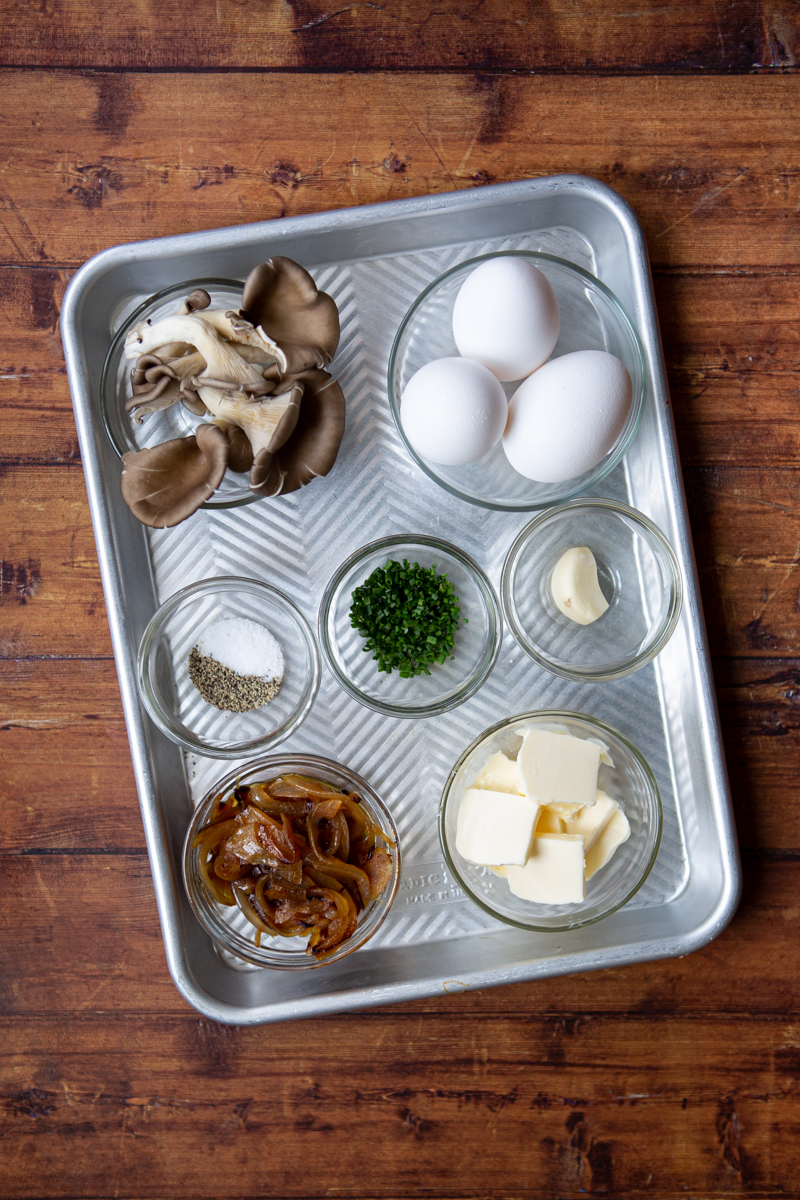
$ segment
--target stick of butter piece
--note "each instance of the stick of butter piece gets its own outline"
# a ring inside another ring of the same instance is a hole
[[[631,831],[629,822],[621,808],[617,809],[586,855],[586,877],[587,881],[606,864],[619,846],[628,840]]]
[[[508,865],[507,876],[511,892],[522,899],[536,903],[552,905],[579,903],[585,899],[584,862],[584,846],[582,837],[569,834],[545,834],[534,838],[529,858],[524,867]]]
[[[504,753],[498,752],[489,758],[476,777],[472,787],[518,794],[522,793],[517,762],[510,760]]]
[[[594,845],[618,809],[618,803],[599,789],[596,796],[596,802],[592,807],[580,809],[574,817],[565,821],[565,832],[583,836],[585,852],[588,859],[588,853]],[[540,819],[537,832],[541,823]]]
[[[552,803],[545,806],[552,814],[560,819],[564,822],[571,820],[587,806],[576,803]]]
[[[541,807],[534,836],[538,837],[545,833],[551,833],[562,834],[566,831],[564,826],[564,822],[554,810],[546,806]],[[568,831],[570,832],[579,832],[581,831]]]
[[[525,794],[549,805],[593,806],[595,802],[601,750],[598,745],[578,738],[532,727],[525,735],[517,761],[521,783]],[[574,808],[568,815],[574,815]]]
[[[478,865],[524,864],[527,859],[539,811],[539,805],[527,796],[494,790],[470,788],[465,791],[458,812],[455,845],[458,853],[467,860]]]

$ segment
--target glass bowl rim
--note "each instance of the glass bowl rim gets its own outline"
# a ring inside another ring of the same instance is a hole
[[[449,773],[443,789],[438,811],[438,828],[440,844],[448,866],[465,895],[489,915],[504,923],[527,931],[560,934],[592,925],[608,917],[626,905],[640,889],[649,877],[659,852],[663,833],[663,803],[659,786],[649,762],[634,743],[617,729],[598,718],[572,710],[560,709],[543,709],[517,714],[495,724],[476,737],[463,752]],[[587,723],[595,733],[610,735],[622,743],[638,763],[649,786],[655,809],[657,830],[652,849],[640,876],[624,897],[601,913],[594,916],[560,925],[540,925],[501,914],[475,893],[463,877],[451,853],[445,833],[445,821],[454,783],[460,769],[471,753],[492,736],[518,722],[542,718],[555,721],[566,718]]]
[[[539,251],[507,250],[477,256],[451,266],[423,289],[406,312],[395,336],[390,353],[387,374],[387,391],[390,407],[397,431],[408,453],[428,477],[450,494],[475,506],[495,511],[518,512],[538,511],[585,493],[587,489],[595,486],[617,466],[636,436],[643,416],[648,390],[646,359],[641,339],[627,311],[613,291],[598,278],[578,265],[560,257]],[[516,257],[555,264],[572,272],[597,289],[618,313],[622,325],[630,335],[641,377],[638,393],[633,399],[634,416],[626,436],[613,448],[608,462],[579,487],[543,501],[519,503],[491,501],[476,498],[441,478],[413,448],[405,435],[400,417],[400,406],[394,385],[397,360],[403,336],[420,308],[430,295],[449,278],[468,267],[474,267],[497,257]]]
[[[186,290],[187,295],[194,289],[202,287],[229,287],[234,289],[243,287],[243,281],[211,277],[190,280],[172,285],[162,289],[145,300],[125,319],[113,337],[104,361],[99,385],[100,407],[103,423],[108,439],[119,459],[133,448],[127,447],[121,449],[112,429],[107,400],[107,388],[109,377],[111,360],[118,346],[122,342],[133,325],[151,306],[165,299],[172,294]],[[206,501],[199,508],[206,510],[235,508],[253,503],[264,497],[254,494],[227,501]]]
[[[340,961],[365,945],[380,928],[391,910],[399,888],[402,866],[402,855],[398,830],[390,810],[374,787],[353,769],[328,757],[299,753],[268,754],[231,771],[208,789],[194,811],[185,836],[181,858],[181,868],[184,888],[192,910],[205,931],[217,945],[247,962],[264,969],[289,971],[317,969]],[[375,901],[382,906],[376,924],[361,940],[355,941],[356,935],[345,944],[347,948],[322,960],[303,957],[296,961],[264,962],[255,949],[248,954],[251,944],[237,933],[235,941],[232,931],[210,905],[209,912],[202,911],[191,886],[196,886],[199,895],[204,896],[200,882],[195,877],[192,867],[192,839],[200,820],[200,814],[209,808],[216,796],[230,789],[239,779],[275,766],[279,773],[287,768],[288,763],[311,768],[322,767],[355,783],[354,790],[365,796],[385,824],[386,831],[394,839],[395,845],[392,853],[393,873],[390,888]]]
[[[369,542],[350,555],[334,573],[326,586],[319,609],[318,631],[324,659],[340,685],[353,698],[365,706],[384,715],[411,719],[440,715],[461,705],[481,688],[496,664],[501,648],[503,633],[502,609],[494,588],[485,572],[472,557],[455,545],[442,539],[423,534],[393,534]],[[433,701],[423,704],[402,706],[370,696],[355,685],[339,667],[332,649],[327,627],[334,596],[349,570],[374,553],[405,544],[419,545],[442,551],[453,557],[465,568],[483,597],[490,618],[485,641],[492,651],[483,655],[478,667],[446,701]]]
[[[500,590],[503,613],[509,628],[517,643],[530,658],[550,673],[575,682],[606,682],[624,678],[645,666],[659,654],[673,635],[682,611],[683,597],[682,574],[676,553],[666,536],[656,524],[642,512],[623,502],[604,497],[578,497],[541,512],[522,529],[510,546],[502,568]],[[651,543],[655,545],[660,562],[665,566],[670,588],[670,598],[664,620],[650,643],[623,666],[613,669],[602,667],[582,669],[576,667],[568,668],[554,662],[531,642],[518,619],[512,588],[519,559],[525,547],[536,531],[561,514],[582,508],[603,510],[629,519],[649,536]]]
[[[184,749],[207,757],[221,759],[239,758],[278,745],[302,724],[315,702],[320,687],[321,667],[319,651],[311,624],[296,604],[278,588],[258,580],[235,576],[218,576],[188,585],[172,595],[159,607],[148,623],[140,641],[137,656],[137,680],[140,698],[147,712],[162,733]],[[270,734],[226,748],[212,746],[198,738],[189,739],[174,727],[170,717],[159,704],[150,685],[148,667],[154,646],[166,620],[186,601],[199,596],[238,589],[267,597],[287,613],[304,641],[310,661],[310,668],[299,700],[287,719]]]

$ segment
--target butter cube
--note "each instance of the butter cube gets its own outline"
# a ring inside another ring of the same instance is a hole
[[[510,759],[503,753],[498,752],[491,756],[476,777],[473,787],[517,794],[522,794],[517,762]]]
[[[566,822],[571,820],[587,806],[576,803],[552,803],[547,805],[548,810],[555,816],[559,817],[562,822]]]
[[[587,855],[619,808],[618,803],[599,789],[596,796],[596,803],[591,807],[580,809],[573,818],[569,819],[565,822],[565,829],[567,833],[583,836],[585,851]]]
[[[468,861],[479,865],[524,864],[527,859],[539,811],[538,803],[526,796],[495,790],[471,788],[464,793],[458,812],[455,844],[457,852]]]
[[[631,831],[629,822],[621,808],[617,809],[586,855],[586,879],[588,880],[607,863],[618,847],[628,840]]]
[[[564,823],[558,814],[551,808],[547,806],[542,806],[537,823],[535,833],[536,837],[540,836],[545,833],[552,833],[561,834],[565,832]]]
[[[536,903],[551,905],[579,903],[585,898],[584,873],[584,846],[582,837],[569,834],[545,834],[534,838],[529,858],[524,867],[513,865],[507,866],[507,876],[511,892],[522,899]]]
[[[567,735],[555,733],[543,729],[531,728],[525,735],[517,762],[522,786],[525,794],[548,806],[569,805],[572,809],[566,814],[560,811],[558,815],[573,816],[577,807],[594,806],[597,789],[597,782],[601,751],[597,744]]]

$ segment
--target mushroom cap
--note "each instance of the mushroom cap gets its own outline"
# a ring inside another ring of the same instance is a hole
[[[225,426],[221,423],[217,423],[222,428],[229,445],[229,450],[228,468],[235,473],[241,473],[250,472],[254,459],[254,454],[252,446],[245,431],[240,426],[233,424]]]
[[[266,335],[275,342],[286,358],[285,375],[292,375],[314,368],[324,367],[331,361],[338,345],[340,331],[337,305],[330,295],[318,290],[311,275],[299,264],[284,256],[276,256],[252,269],[245,282],[240,316],[257,328],[261,327]]]
[[[182,404],[188,411],[197,416],[208,416],[209,412],[205,405],[199,397],[194,391],[188,390],[182,392],[180,398]]]
[[[259,495],[274,496],[289,493],[328,473],[336,459],[345,428],[345,400],[340,386],[327,371],[316,369],[307,371],[293,380],[293,386],[302,385],[303,395],[295,428],[283,446],[274,451],[263,449],[256,453],[250,477],[250,488]]]
[[[125,407],[137,424],[141,424],[145,416],[169,407],[180,399],[180,390],[177,373],[157,355],[149,354],[140,356],[131,372],[132,394],[125,403]]]
[[[164,409],[181,400],[197,415],[204,415],[207,410],[197,396],[192,403],[187,403],[187,389],[192,389],[191,378],[205,368],[205,360],[197,352],[176,357],[168,360],[152,353],[142,355],[137,359],[131,374],[133,395],[126,401],[126,410],[132,414],[134,420],[140,424],[145,416]]]
[[[205,289],[197,288],[192,291],[186,298],[178,312],[191,313],[195,311],[207,309],[211,303],[211,298],[209,294]]]
[[[226,471],[230,452],[230,445],[223,431],[213,424],[201,424],[190,437],[171,440],[151,448],[129,452],[122,456],[123,469],[121,487],[123,499],[135,517],[144,524],[154,528],[166,528],[176,525],[194,513],[217,489]]]

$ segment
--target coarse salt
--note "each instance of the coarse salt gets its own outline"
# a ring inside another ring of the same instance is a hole
[[[277,679],[284,675],[284,660],[280,645],[269,630],[257,622],[244,618],[234,618],[217,621],[205,629],[197,642],[197,647],[201,654],[211,657],[230,670],[241,676],[255,676],[266,679]]]

